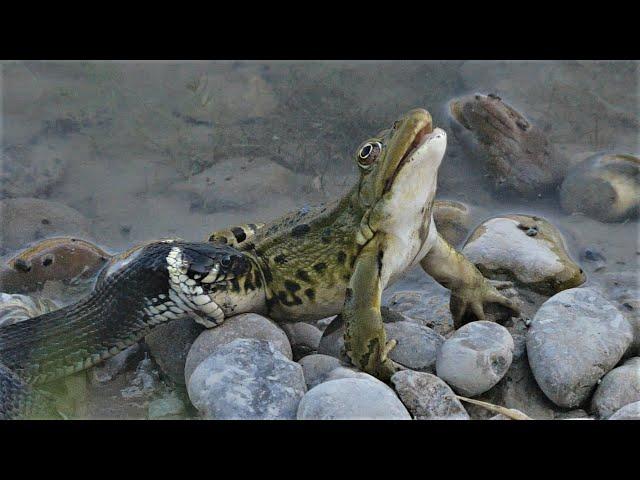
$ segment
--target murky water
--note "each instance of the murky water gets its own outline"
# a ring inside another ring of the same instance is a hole
[[[552,142],[570,156],[591,152],[640,153],[640,64],[636,62],[491,62],[469,61],[381,62],[3,62],[1,68],[2,111],[0,129],[2,140],[0,198],[33,197],[63,204],[78,211],[84,226],[80,231],[55,232],[86,236],[114,253],[148,239],[177,236],[202,241],[213,231],[238,223],[268,220],[303,204],[332,200],[350,187],[358,176],[352,154],[362,141],[387,127],[397,116],[414,107],[428,108],[436,124],[449,132],[450,118],[447,105],[452,98],[473,92],[497,94],[546,132]],[[561,229],[575,260],[586,247],[601,252],[607,267],[596,272],[588,263],[584,266],[590,278],[611,271],[639,271],[638,222],[602,223],[580,215],[566,215],[555,199],[499,199],[488,189],[484,169],[469,159],[453,134],[440,171],[438,197],[462,201],[474,207],[475,224],[496,213],[530,213],[544,216]],[[43,211],[31,208],[32,218],[2,219],[0,253],[6,257],[28,243],[50,235],[47,224],[38,227]]]

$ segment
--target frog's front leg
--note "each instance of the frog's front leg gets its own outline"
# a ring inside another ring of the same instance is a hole
[[[383,253],[380,244],[380,234],[366,244],[357,257],[346,293],[344,308],[342,314],[346,324],[345,335],[345,347],[346,353],[356,367],[385,381],[389,379],[399,368],[387,355],[396,344],[395,340],[387,341],[380,308],[382,288],[380,277]]]
[[[440,284],[451,290],[450,309],[453,317],[455,329],[461,327],[465,323],[465,314],[470,312],[478,320],[485,320],[484,303],[496,303],[508,308],[517,316],[521,311],[513,301],[500,293],[482,274],[475,266],[438,234],[436,242],[429,252],[420,262],[422,268]]]

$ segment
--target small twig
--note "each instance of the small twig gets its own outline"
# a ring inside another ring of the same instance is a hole
[[[486,402],[468,398],[463,396],[455,395],[458,399],[469,403],[481,406],[485,408],[490,411],[501,414],[511,419],[516,420],[531,420],[533,419],[524,414],[516,410],[496,405]]]

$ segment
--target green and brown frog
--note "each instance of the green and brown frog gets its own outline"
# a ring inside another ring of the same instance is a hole
[[[386,381],[399,367],[388,356],[396,341],[387,338],[381,315],[381,292],[417,264],[451,292],[450,308],[457,326],[471,320],[483,320],[485,304],[496,303],[517,313],[519,309],[438,233],[432,216],[438,170],[446,150],[447,136],[441,128],[433,128],[431,115],[424,109],[414,109],[397,119],[390,128],[363,142],[354,154],[361,178],[344,197],[313,209],[304,207],[269,224],[247,224],[211,234],[206,244],[169,240],[145,244],[113,259],[102,273],[89,299],[53,313],[0,329],[0,380],[9,385],[4,399],[0,393],[0,415],[10,416],[21,405],[25,384],[41,383],[94,365],[143,337],[153,326],[188,314],[207,327],[219,325],[225,318],[244,312],[257,312],[281,322],[310,321],[341,313],[345,323],[345,352],[357,367]],[[79,338],[73,332],[79,327],[95,336]]]

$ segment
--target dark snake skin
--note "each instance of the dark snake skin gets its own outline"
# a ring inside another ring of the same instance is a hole
[[[34,385],[43,384],[91,367],[123,350],[145,336],[154,326],[168,320],[151,314],[147,308],[150,300],[168,296],[171,289],[167,258],[172,249],[179,248],[188,271],[189,278],[205,275],[215,265],[226,264],[231,268],[238,268],[228,258],[238,258],[242,255],[230,247],[215,246],[209,243],[176,242],[154,242],[141,249],[131,261],[99,281],[92,292],[86,299],[55,311],[0,328],[0,419],[7,419],[29,417],[47,409],[48,398],[46,394],[35,389]],[[191,313],[183,307],[184,315]]]

